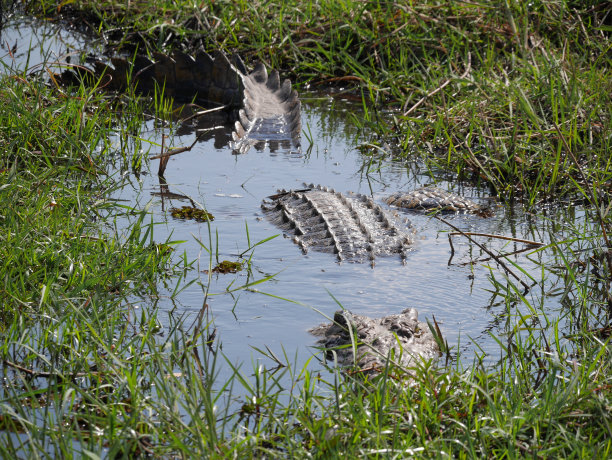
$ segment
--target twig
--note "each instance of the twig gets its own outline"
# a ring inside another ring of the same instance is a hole
[[[404,112],[403,116],[407,116],[416,110],[423,103],[430,97],[434,95],[440,91],[449,84],[451,83],[452,79],[446,79],[440,86],[434,90],[433,90],[424,96],[408,110]]]
[[[199,111],[186,118],[181,120],[182,123],[186,123],[194,118],[202,116],[207,114],[210,113],[223,110],[229,107],[229,105],[224,105],[219,107],[218,107],[201,111]]]
[[[510,256],[519,254],[534,249],[531,247],[526,247],[514,251],[502,253],[498,254],[497,257],[504,258]],[[456,264],[460,266],[471,265],[492,260],[492,257],[485,257],[487,258],[478,259],[467,262]],[[452,256],[448,264],[451,265]]]
[[[163,178],[166,167],[169,160],[169,156],[167,151],[164,155],[165,145],[165,143],[166,135],[162,133],[162,140],[161,151],[163,156],[160,160],[160,163],[158,169],[158,176],[161,180]]]
[[[36,371],[29,369],[7,360],[4,360],[3,363],[8,366],[18,370],[33,377],[51,378],[54,377],[63,377],[63,375],[59,373],[48,372],[40,371]],[[90,376],[96,373],[90,373],[81,372],[77,373],[71,374],[72,379],[73,378]]]
[[[472,232],[451,232],[447,235],[452,236],[460,235],[481,236],[491,238],[499,239],[517,242],[522,243],[529,245],[538,247],[545,246],[545,243],[538,242],[512,237],[491,234]]]
[[[162,136],[162,150],[161,154],[148,158],[151,160],[160,159],[160,163],[158,171],[158,176],[163,177],[169,157],[178,154],[191,150],[204,134],[210,131],[221,128],[219,126],[201,130],[198,134],[193,142],[190,146],[172,149],[164,152],[164,142],[165,136]]]
[[[200,139],[202,135],[211,130],[217,129],[219,127],[215,127],[204,130],[197,135],[193,143],[188,147],[182,147],[168,150],[167,152],[162,152],[161,154],[148,158],[151,160],[162,159],[162,158],[171,156],[182,153],[186,151],[190,151]],[[162,147],[163,149],[163,144]]]
[[[529,291],[530,287],[518,276],[497,256],[485,247],[476,241],[468,234],[467,234],[449,222],[442,218],[434,215],[433,217],[437,219],[450,227],[457,232],[467,237],[470,241],[481,249],[494,259],[505,271],[511,275],[518,281],[522,284],[525,289],[525,293]]]

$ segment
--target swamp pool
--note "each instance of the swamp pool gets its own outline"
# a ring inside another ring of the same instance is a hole
[[[355,313],[376,317],[397,313],[407,307],[416,308],[422,321],[436,319],[448,343],[473,350],[474,344],[491,356],[498,354],[498,345],[489,335],[489,331],[499,335],[498,322],[507,312],[503,297],[494,295],[490,275],[501,279],[505,276],[492,261],[468,264],[487,255],[460,237],[454,237],[455,256],[451,258],[447,224],[422,214],[397,211],[409,220],[415,232],[415,244],[404,265],[399,256],[378,257],[373,268],[369,263],[338,263],[334,254],[311,252],[304,254],[294,242],[267,219],[261,208],[262,200],[282,189],[299,189],[310,183],[321,184],[343,192],[354,192],[372,196],[380,204],[385,196],[399,190],[410,190],[433,182],[429,177],[418,173],[418,165],[391,161],[373,162],[356,148],[360,141],[349,114],[359,115],[360,105],[344,100],[342,94],[322,95],[305,94],[302,98],[304,132],[313,139],[312,148],[303,132],[302,151],[254,149],[243,155],[233,155],[231,145],[218,142],[219,137],[227,139],[231,130],[227,127],[219,128],[217,135],[196,144],[193,149],[170,158],[165,174],[166,184],[161,184],[156,174],[156,162],[151,162],[151,171],[136,178],[113,197],[139,210],[147,207],[157,225],[154,233],[157,241],[185,241],[176,247],[175,255],[198,261],[183,283],[196,280],[173,297],[173,288],[164,292],[156,305],[169,315],[190,315],[195,319],[206,301],[224,354],[232,361],[249,360],[254,348],[268,348],[281,357],[284,349],[290,357],[297,350],[304,361],[314,353],[315,338],[307,331],[330,317],[341,306]],[[445,216],[448,221],[462,230],[545,242],[549,241],[547,217],[528,215],[517,209],[507,209],[494,203],[495,215],[489,218],[467,215]],[[223,260],[233,261],[251,245],[277,235],[254,249],[250,269],[233,274],[212,274],[209,281],[207,270]],[[210,223],[171,217],[169,208],[190,205],[192,199],[215,217]],[[541,254],[533,250],[510,258],[524,269],[537,273]],[[485,195],[481,191],[441,181],[435,185],[477,200]],[[496,252],[510,252],[522,248],[522,244],[484,239],[484,243]],[[196,133],[172,136],[174,148],[192,145]],[[147,131],[151,143],[161,145],[161,131],[151,126]],[[245,290],[229,291],[272,275],[272,279]],[[159,147],[152,147],[151,154],[159,154]],[[190,199],[167,198],[182,195]],[[202,246],[212,250],[212,257]]]
[[[459,346],[464,359],[471,360],[477,350],[495,359],[500,348],[490,334],[501,335],[508,308],[502,296],[496,296],[492,276],[505,285],[505,274],[493,260],[468,263],[487,256],[463,237],[453,237],[455,253],[450,262],[449,225],[422,214],[402,212],[415,230],[415,244],[404,265],[398,256],[380,257],[373,268],[367,263],[338,263],[333,254],[310,252],[306,254],[267,219],[261,209],[262,200],[282,189],[298,189],[309,183],[325,185],[342,192],[354,192],[372,196],[379,204],[387,194],[435,183],[439,187],[478,200],[487,199],[485,191],[442,180],[435,180],[415,161],[382,160],[362,153],[357,147],[364,141],[353,119],[362,117],[363,107],[347,94],[339,90],[325,93],[308,91],[302,94],[302,150],[251,148],[247,154],[235,155],[229,142],[231,127],[219,125],[189,151],[170,157],[163,185],[156,174],[158,160],[153,160],[137,174],[125,174],[126,185],[108,197],[136,210],[147,209],[154,223],[155,242],[183,241],[175,246],[174,257],[195,261],[178,286],[159,286],[159,299],[135,300],[141,308],[158,307],[163,330],[181,317],[188,326],[198,316],[205,302],[223,353],[232,363],[266,358],[253,349],[269,347],[277,356],[297,354],[301,365],[315,353],[315,338],[307,331],[332,316],[341,306],[355,313],[376,317],[397,313],[409,306],[417,310],[422,321],[436,319],[449,346]],[[2,59],[9,68],[33,68],[79,50],[95,51],[97,46],[74,31],[66,31],[51,24],[14,19],[2,29]],[[550,243],[552,238],[563,238],[563,217],[568,211],[574,220],[578,209],[550,208],[537,215],[524,212],[520,206],[503,206],[492,203],[496,214],[490,218],[456,214],[444,218],[462,230]],[[111,139],[112,151],[129,156],[139,153],[129,149],[143,149],[149,157],[160,153],[163,135],[165,146],[182,147],[191,145],[199,133],[151,119],[143,129],[138,143]],[[530,284],[527,273],[539,281],[546,253],[534,249],[507,258],[525,271],[521,276]],[[233,274],[210,274],[205,272],[222,260],[234,261],[253,244],[276,236],[253,249],[249,269]],[[197,202],[215,217],[210,223],[171,217],[170,208],[190,205]],[[546,309],[552,313],[561,307],[558,299],[546,295],[556,283],[550,279],[530,291],[539,299],[546,297]],[[522,244],[483,237],[480,241],[496,253],[520,249]],[[124,217],[116,222],[120,228],[128,229],[130,218]],[[268,277],[272,278],[260,284],[252,284]],[[236,289],[250,283],[249,289]]]

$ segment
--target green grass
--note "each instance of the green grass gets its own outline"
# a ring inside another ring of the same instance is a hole
[[[0,220],[0,270],[2,281],[0,292],[0,352],[3,361],[2,422],[3,430],[29,433],[29,451],[39,455],[49,449],[59,457],[71,452],[73,439],[92,435],[80,418],[81,413],[102,417],[125,397],[123,389],[140,364],[133,367],[128,357],[142,347],[140,336],[154,336],[158,327],[155,321],[140,313],[133,304],[139,300],[149,303],[157,297],[159,279],[174,272],[169,259],[169,246],[156,244],[152,237],[152,226],[148,213],[119,206],[109,199],[113,189],[121,185],[117,177],[121,170],[133,166],[132,158],[120,154],[115,165],[111,158],[116,154],[110,140],[125,133],[117,124],[115,104],[100,97],[95,89],[81,89],[73,95],[46,88],[39,79],[18,74],[2,75],[3,92],[0,98],[0,199],[3,204]],[[128,233],[120,234],[113,222],[120,218],[131,219]],[[4,455],[18,445],[18,441],[9,438],[2,448]],[[131,112],[130,116],[143,122],[142,112]],[[92,401],[108,401],[94,410]],[[80,427],[74,436],[70,430]]]
[[[338,86],[362,93],[368,104],[364,128],[377,133],[371,144],[382,149],[388,157],[424,160],[428,168],[488,187],[492,193],[507,201],[518,198],[531,205],[563,196],[577,199],[575,183],[582,181],[578,168],[586,168],[588,184],[596,190],[610,180],[610,166],[605,153],[611,148],[610,94],[612,90],[610,47],[610,20],[606,1],[571,2],[566,0],[551,2],[381,2],[377,1],[239,2],[222,0],[194,5],[187,2],[157,3],[72,2],[68,7],[89,18],[102,30],[113,29],[110,37],[118,48],[163,49],[176,48],[236,51],[248,61],[260,60],[294,79],[299,85]],[[31,9],[56,14],[56,2],[31,2]]]
[[[176,319],[162,332],[155,302],[162,281],[181,290],[182,271],[190,265],[153,239],[154,226],[145,210],[127,209],[108,199],[121,182],[116,171],[138,171],[147,165],[130,145],[138,142],[143,110],[133,96],[113,98],[82,87],[70,94],[19,74],[3,76],[0,98],[0,290],[0,350],[4,380],[0,395],[0,454],[7,457],[295,457],[481,457],[604,458],[611,457],[612,357],[610,350],[611,263],[609,259],[610,105],[610,29],[605,2],[312,2],[233,2],[220,0],[198,4],[183,2],[71,2],[60,7],[67,16],[86,21],[119,49],[220,48],[238,52],[248,60],[261,59],[303,85],[334,85],[364,95],[365,121],[360,121],[373,137],[362,149],[366,162],[375,156],[421,162],[434,178],[469,179],[505,199],[522,198],[529,206],[566,197],[586,204],[587,219],[549,222],[551,240],[536,288],[529,292],[498,274],[491,274],[491,293],[500,299],[499,359],[477,353],[473,363],[453,354],[450,366],[424,364],[410,373],[393,365],[378,377],[367,379],[335,369],[311,371],[288,358],[261,351],[268,366],[227,363],[214,337],[213,314],[205,305],[209,287],[203,283],[203,307],[196,326]],[[57,15],[58,2],[30,2],[29,11]],[[209,257],[209,270],[219,262],[211,231],[208,243],[199,242]],[[247,230],[246,271],[257,243],[251,242]],[[553,313],[547,307],[548,297],[557,296],[562,309]],[[129,230],[119,233],[114,221],[130,218]],[[230,290],[250,288],[267,280],[249,278],[249,283]]]

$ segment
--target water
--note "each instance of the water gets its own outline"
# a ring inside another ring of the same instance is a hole
[[[159,307],[163,333],[183,318],[186,325],[193,323],[206,301],[223,354],[233,363],[245,363],[245,373],[249,373],[249,362],[258,360],[272,368],[275,364],[253,349],[270,349],[278,356],[296,357],[298,369],[312,356],[316,339],[307,331],[330,317],[341,305],[355,313],[376,317],[397,313],[409,306],[417,309],[421,320],[437,320],[445,339],[452,346],[459,345],[467,365],[477,351],[486,353],[490,363],[500,355],[499,346],[491,336],[503,334],[509,311],[503,297],[496,296],[490,276],[502,281],[506,275],[494,262],[467,263],[485,256],[462,236],[454,237],[455,256],[451,258],[447,224],[423,215],[405,212],[416,233],[416,242],[404,265],[398,256],[377,258],[374,268],[366,263],[337,263],[334,255],[312,252],[305,254],[266,219],[260,208],[263,199],[280,189],[302,188],[304,183],[313,183],[372,196],[380,204],[384,197],[399,190],[408,190],[430,183],[430,177],[419,173],[419,165],[387,161],[368,166],[370,160],[355,147],[361,142],[351,116],[361,117],[361,106],[338,95],[303,94],[302,151],[262,149],[237,156],[232,154],[230,128],[222,127],[188,151],[170,158],[165,175],[167,184],[161,185],[156,174],[158,160],[151,161],[150,170],[131,177],[130,183],[111,197],[140,210],[146,208],[154,215],[156,241],[185,241],[175,246],[174,259],[197,260],[180,287],[194,281],[173,297],[174,286],[159,288],[160,300],[143,300],[140,308]],[[0,32],[0,48],[4,69],[40,69],[39,63],[51,64],[78,50],[97,48],[86,36],[49,23],[30,20],[9,22]],[[453,225],[467,231],[549,242],[555,233],[563,240],[565,216],[558,210],[548,210],[546,215],[525,214],[521,209],[495,206],[495,215],[490,218],[462,215],[444,217]],[[250,272],[212,276],[210,280],[204,270],[209,269],[209,253],[201,247],[206,246],[218,259],[235,261],[250,245],[275,235],[279,236],[253,249]],[[196,134],[178,126],[161,130],[151,120],[144,128],[142,145],[152,155],[158,154],[163,134],[170,134],[174,147],[192,145]],[[168,208],[191,204],[190,199],[178,199],[181,194],[204,206],[216,218],[209,224],[172,218]],[[551,294],[559,280],[548,274],[549,279],[526,297],[531,300],[545,299],[547,312],[562,315],[562,303]],[[544,254],[530,252],[509,258],[538,281]],[[476,237],[495,253],[520,249],[521,244]],[[436,185],[475,199],[484,197],[483,191],[442,181]],[[238,287],[273,275],[272,279],[246,290]],[[583,213],[569,214],[572,221],[583,221]],[[130,223],[127,217],[118,223],[126,230]],[[229,369],[220,372],[220,383],[230,373]],[[513,311],[524,311],[524,305],[516,304]],[[167,188],[175,197],[162,192]]]
[[[274,274],[274,279],[256,287],[259,292],[239,291],[231,295],[223,293],[227,286],[237,287],[251,281],[246,272],[235,275],[213,275],[210,292],[217,294],[207,299],[224,353],[232,360],[250,360],[251,347],[268,348],[281,355],[283,347],[291,356],[296,348],[307,359],[316,340],[307,331],[332,316],[339,304],[355,313],[376,317],[396,313],[407,307],[416,307],[422,320],[436,318],[446,339],[452,344],[469,342],[468,336],[478,340],[479,346],[491,353],[497,352],[497,344],[487,336],[487,331],[495,329],[496,316],[487,313],[493,302],[488,268],[482,264],[473,266],[460,264],[470,260],[469,250],[481,253],[460,237],[454,237],[455,257],[449,266],[451,252],[447,235],[449,226],[423,215],[404,212],[416,231],[416,243],[405,264],[396,256],[378,258],[373,269],[369,264],[337,263],[334,255],[311,252],[304,255],[296,245],[265,218],[260,208],[263,199],[280,189],[302,188],[304,183],[319,183],[343,192],[351,191],[371,195],[381,204],[383,197],[397,190],[408,190],[429,182],[426,177],[411,173],[403,164],[384,162],[379,170],[367,175],[363,170],[367,161],[356,148],[357,134],[347,117],[349,111],[358,114],[359,106],[327,96],[322,98],[303,98],[303,125],[315,141],[310,152],[252,150],[243,156],[232,155],[230,146],[215,147],[213,140],[199,143],[190,151],[171,157],[165,174],[170,192],[188,196],[216,217],[210,226],[219,260],[233,260],[248,247],[246,227],[252,243],[276,235],[280,235],[255,249],[252,263],[255,280]],[[185,251],[189,260],[197,258],[200,271],[208,268],[209,257],[197,240],[210,247],[208,224],[172,218],[167,211],[170,206],[190,205],[188,200],[159,200],[160,185],[156,174],[147,174],[131,188],[125,188],[115,197],[141,208],[148,203],[159,225],[155,229],[156,240],[186,240],[177,249],[176,256]],[[497,207],[493,218],[461,215],[446,217],[452,224],[464,230],[529,239],[531,230],[520,215],[511,217],[502,207]],[[189,274],[198,280],[173,300],[163,298],[159,305],[171,315],[189,313],[195,317],[204,303],[203,287],[208,283],[207,274],[195,271]],[[194,141],[194,133],[174,137],[174,146],[188,146]],[[479,191],[464,188],[463,195],[478,198]],[[160,132],[150,130],[151,140],[161,144]],[[494,242],[490,245],[499,249],[503,243]],[[440,183],[441,187],[453,187],[447,183]],[[302,146],[309,143],[303,137]],[[525,262],[524,255],[516,258]]]
[[[0,68],[0,72],[6,73],[9,69],[13,71],[17,70],[40,71],[43,66],[51,67],[57,72],[62,63],[79,61],[79,56],[83,50],[94,52],[102,49],[101,43],[95,43],[85,34],[77,31],[75,27],[68,24],[59,24],[37,19],[16,16],[6,19],[4,26],[0,21],[0,60],[3,64]]]
[[[355,148],[360,141],[350,115],[360,117],[361,105],[343,99],[342,95],[305,94],[303,98],[302,143],[304,151],[252,149],[245,155],[232,155],[229,127],[219,128],[191,150],[171,157],[165,173],[168,189],[203,205],[216,219],[208,224],[172,218],[167,210],[173,206],[190,205],[189,201],[160,195],[162,188],[156,174],[157,160],[151,162],[151,171],[133,178],[131,184],[112,196],[138,209],[148,206],[156,221],[155,238],[159,243],[167,239],[186,241],[176,246],[175,259],[185,253],[188,260],[198,260],[185,282],[196,281],[172,298],[172,291],[160,287],[161,299],[157,302],[166,328],[175,318],[186,315],[188,325],[206,302],[213,315],[218,338],[224,353],[232,361],[249,361],[254,354],[252,347],[263,349],[266,345],[280,356],[285,349],[291,357],[297,351],[303,363],[314,351],[315,338],[307,331],[332,316],[339,304],[355,313],[376,317],[396,313],[407,307],[416,307],[421,320],[436,318],[448,343],[453,345],[461,341],[463,350],[474,350],[472,340],[485,352],[498,355],[498,346],[487,332],[498,332],[498,317],[506,308],[491,292],[490,273],[487,263],[472,265],[462,264],[481,256],[480,251],[461,237],[453,238],[457,253],[449,265],[451,252],[447,236],[449,226],[423,215],[405,212],[416,232],[416,243],[404,265],[398,257],[378,258],[373,268],[368,264],[338,263],[333,255],[310,252],[306,255],[265,218],[260,208],[263,199],[280,189],[302,188],[304,183],[322,184],[343,192],[351,191],[370,195],[379,202],[387,195],[399,190],[409,190],[429,182],[428,177],[418,174],[418,165],[387,161],[368,169],[369,160]],[[84,36],[49,23],[28,20],[9,23],[2,31],[3,63],[12,68],[31,68],[41,62],[50,62],[81,49],[96,49]],[[489,219],[462,215],[447,217],[450,222],[463,230],[531,239],[541,224],[537,218],[497,206],[495,216]],[[248,248],[247,228],[251,244],[273,236],[279,236],[253,249],[251,273],[216,275],[208,283],[209,254],[203,250],[200,242],[217,254],[219,260],[234,260]],[[153,144],[161,144],[161,135],[176,132],[172,140],[174,147],[191,145],[197,134],[176,126],[162,131],[149,121],[142,137]],[[442,182],[438,186],[456,191],[468,197],[478,198],[483,192]],[[248,290],[226,291],[271,275],[273,279]],[[537,272],[537,261],[532,262],[523,254],[513,259],[526,269]],[[481,239],[496,251],[504,245],[516,250],[519,245]],[[502,279],[503,273],[492,263],[493,275]],[[159,147],[151,147],[150,155],[159,154]],[[309,149],[308,138],[314,139]]]

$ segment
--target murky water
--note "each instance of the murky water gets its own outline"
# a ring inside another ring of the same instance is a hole
[[[251,347],[263,348],[267,346],[281,356],[284,348],[291,357],[297,349],[302,362],[312,354],[315,340],[307,331],[334,314],[340,304],[353,312],[375,317],[396,313],[407,307],[416,307],[422,320],[436,318],[448,343],[470,350],[473,339],[483,351],[498,355],[498,346],[488,335],[489,331],[497,332],[497,319],[506,307],[491,292],[489,261],[468,266],[463,263],[481,256],[480,251],[460,237],[454,239],[456,252],[451,265],[447,225],[423,215],[406,213],[416,231],[416,243],[404,265],[398,257],[378,258],[373,269],[369,264],[337,263],[333,254],[304,253],[266,219],[260,208],[263,199],[280,189],[301,188],[305,182],[322,184],[343,192],[351,191],[370,195],[379,202],[388,194],[400,190],[410,190],[431,180],[417,173],[419,167],[390,161],[368,168],[369,160],[354,147],[360,142],[349,114],[360,116],[360,105],[343,100],[341,96],[303,95],[303,151],[256,149],[236,157],[228,143],[230,128],[221,128],[191,150],[171,158],[165,173],[168,190],[202,204],[216,219],[210,224],[172,218],[167,209],[190,204],[189,200],[169,197],[163,193],[156,173],[157,161],[151,161],[151,170],[113,196],[139,209],[149,206],[156,222],[155,237],[159,243],[168,239],[185,241],[176,246],[175,258],[185,253],[188,260],[198,260],[184,283],[196,280],[173,298],[171,290],[163,290],[158,305],[164,313],[162,319],[170,323],[173,316],[196,316],[206,301],[214,318],[214,325],[224,353],[232,361],[248,361],[256,354]],[[3,63],[12,68],[26,68],[91,45],[80,35],[47,23],[21,22],[2,30]],[[450,222],[463,230],[546,241],[547,233],[539,230],[541,220],[497,206],[495,216],[489,219],[462,215],[447,217]],[[234,260],[251,245],[274,235],[279,236],[253,249],[251,273],[213,275],[210,284],[206,273],[211,259],[202,244],[212,251],[213,261]],[[172,134],[172,128],[161,131],[150,122],[142,137],[154,144],[161,144],[161,134]],[[189,146],[197,134],[178,130],[172,139],[174,147]],[[479,198],[483,192],[442,182],[437,185],[473,198]],[[532,262],[523,254],[512,258],[526,270],[537,272],[537,254]],[[252,288],[226,292],[271,275],[273,279]],[[504,244],[494,239],[486,244],[497,252]],[[519,245],[505,243],[505,252],[518,249]],[[493,263],[492,271],[498,279],[504,276]],[[159,154],[159,147],[151,147],[150,155]]]

